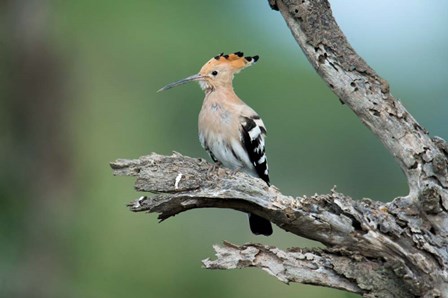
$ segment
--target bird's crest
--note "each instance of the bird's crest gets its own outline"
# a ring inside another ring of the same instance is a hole
[[[218,86],[227,86],[232,83],[233,76],[242,70],[258,61],[259,57],[258,55],[245,57],[242,52],[236,52],[231,54],[225,55],[222,53],[209,60],[201,69],[199,73],[169,84],[158,90],[158,92],[170,89],[183,84],[194,81],[198,81],[203,90],[210,90]]]
[[[252,65],[254,63],[259,59],[259,55],[251,56],[244,56],[243,52],[234,52],[236,53],[226,54],[222,53],[214,57],[207,62],[201,69],[201,73],[207,73],[211,69],[217,66],[222,66],[226,65],[236,73],[245,68]]]

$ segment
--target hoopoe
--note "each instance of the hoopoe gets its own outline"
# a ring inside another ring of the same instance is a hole
[[[266,129],[263,122],[257,113],[240,99],[234,92],[232,84],[233,77],[243,69],[257,62],[260,56],[245,57],[241,51],[227,55],[220,54],[209,60],[201,69],[199,73],[169,84],[162,88],[158,92],[166,90],[191,81],[198,81],[205,95],[201,111],[200,111],[198,124],[200,144],[207,151],[214,162],[236,171],[241,170],[253,176],[261,178],[269,185],[268,165],[265,153],[265,141]],[[251,230],[255,235],[272,235],[272,226],[268,220],[253,214],[249,214],[249,221]]]

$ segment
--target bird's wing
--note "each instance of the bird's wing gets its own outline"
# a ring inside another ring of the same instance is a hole
[[[263,122],[260,117],[256,114],[244,117],[241,117],[241,140],[243,145],[246,150],[250,160],[256,171],[259,177],[265,181],[269,186],[269,175],[267,159],[265,153],[265,143],[264,138],[266,134],[266,129]]]

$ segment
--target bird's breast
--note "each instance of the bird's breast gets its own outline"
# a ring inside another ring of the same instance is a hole
[[[201,111],[199,115],[199,119],[198,124],[199,132],[205,135],[220,135],[221,138],[231,137],[235,135],[236,132],[238,132],[238,126],[236,125],[238,121],[237,117],[228,109],[220,103],[214,102],[204,102]]]
[[[240,168],[247,163],[250,165],[247,155],[242,146],[241,141],[239,119],[239,114],[228,108],[223,104],[215,102],[204,102],[203,106],[199,115],[199,121],[198,125],[199,131],[199,137],[202,147],[211,153],[219,161],[226,167],[233,169]]]

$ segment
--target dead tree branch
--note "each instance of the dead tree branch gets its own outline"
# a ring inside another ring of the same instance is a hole
[[[383,203],[366,199],[357,201],[334,191],[330,194],[296,198],[283,195],[274,187],[268,187],[260,180],[241,173],[234,174],[226,169],[210,169],[210,165],[203,160],[186,157],[176,153],[171,156],[152,155],[133,160],[117,160],[111,164],[115,175],[137,176],[136,187],[138,191],[155,193],[150,197],[142,197],[129,205],[132,211],[157,212],[161,221],[189,209],[213,207],[233,209],[256,214],[269,219],[279,227],[294,234],[322,242],[328,249],[294,249],[285,251],[272,247],[250,244],[239,246],[226,243],[222,246],[215,246],[217,261],[204,260],[204,267],[212,269],[229,269],[249,267],[261,268],[284,282],[300,282],[337,288],[369,297],[448,297],[448,146],[442,138],[431,138],[390,92],[387,82],[377,75],[351,47],[335,21],[328,0],[302,1],[270,0],[271,7],[280,11],[293,35],[315,69],[335,93],[380,140],[395,158],[407,177],[410,190],[408,195]]]
[[[406,175],[410,189],[409,204],[415,203],[419,200],[423,202],[437,200],[442,200],[444,208],[448,208],[448,182],[446,156],[430,138],[427,131],[423,129],[396,98],[392,96],[388,83],[376,74],[354,50],[350,45],[334,19],[328,0],[310,1],[296,1],[281,0],[269,2],[280,11],[296,40],[312,65],[333,91],[359,118],[380,140],[395,158]],[[438,225],[447,232],[448,222],[444,220],[444,225]]]
[[[241,211],[254,213],[269,219],[281,228],[294,234],[319,241],[331,248],[324,256],[328,261],[327,265],[334,268],[334,279],[327,275],[328,267],[319,267],[319,262],[315,263],[316,267],[307,278],[295,276],[297,272],[292,270],[274,275],[281,280],[304,282],[335,287],[334,280],[345,280],[338,287],[357,293],[369,294],[384,291],[394,294],[390,297],[412,297],[414,290],[420,293],[430,290],[429,285],[440,278],[440,268],[448,254],[442,238],[430,232],[432,227],[419,218],[410,216],[408,208],[401,208],[401,198],[387,204],[369,200],[355,201],[344,195],[333,191],[331,194],[296,198],[283,195],[274,187],[267,187],[264,182],[243,173],[234,174],[229,170],[218,168],[211,170],[211,165],[204,160],[186,157],[176,153],[171,156],[165,156],[154,154],[134,160],[117,160],[111,164],[115,175],[136,176],[137,180],[135,186],[138,191],[156,193],[150,197],[145,196],[129,204],[132,211],[138,212],[143,211],[159,213],[159,219],[163,220],[190,209],[211,207],[220,208],[229,208]],[[216,262],[204,264],[220,264],[219,268],[233,269],[235,263],[240,264],[238,268],[256,265],[246,262],[243,255],[238,259],[230,259],[228,254],[220,253]],[[349,271],[335,268],[348,268],[329,260],[329,255],[352,266]],[[297,270],[309,270],[301,263],[297,263]],[[235,250],[225,245],[220,251]],[[256,266],[268,266],[266,260]],[[286,252],[288,259],[297,257]],[[353,281],[349,287],[346,280]],[[211,265],[206,268],[217,268]],[[405,277],[408,283],[402,282]],[[420,289],[423,283],[428,284]],[[221,260],[222,255],[228,257]],[[410,288],[411,284],[417,288]]]
[[[409,294],[405,287],[394,274],[382,270],[383,264],[376,261],[371,261],[360,256],[349,256],[339,255],[337,251],[329,252],[327,250],[294,248],[286,251],[273,247],[264,246],[259,244],[250,244],[239,246],[224,242],[223,246],[214,246],[217,257],[217,261],[203,260],[204,267],[208,269],[236,269],[250,267],[260,268],[286,283],[292,282],[325,286],[360,294],[365,293],[365,288],[371,292],[380,293],[392,297],[405,297]],[[390,291],[384,288],[384,284],[389,284]]]

